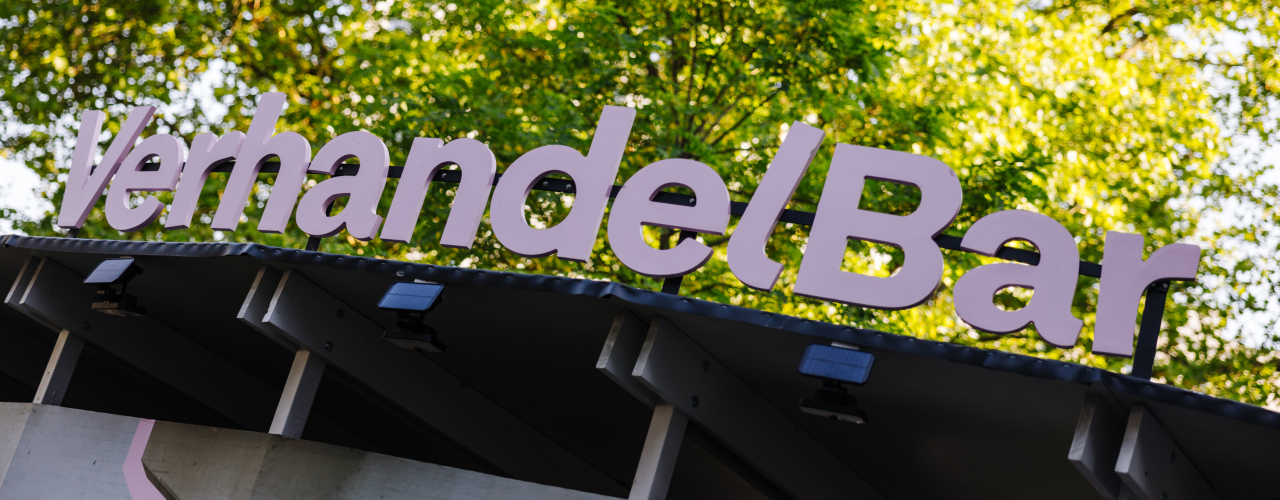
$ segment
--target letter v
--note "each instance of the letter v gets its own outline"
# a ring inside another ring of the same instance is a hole
[[[102,127],[107,116],[103,111],[90,110],[83,114],[65,191],[57,222],[57,226],[67,229],[80,228],[85,223],[90,212],[127,155],[156,111],[155,106],[142,106],[133,108],[128,119],[112,140],[98,168],[94,168],[93,161]]]

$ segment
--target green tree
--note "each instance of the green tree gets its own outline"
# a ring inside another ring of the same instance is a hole
[[[1174,287],[1155,378],[1177,385],[1248,402],[1280,406],[1273,336],[1250,348],[1232,335],[1227,322],[1274,309],[1276,188],[1258,180],[1266,168],[1225,154],[1232,141],[1249,135],[1269,145],[1276,125],[1267,119],[1280,89],[1278,7],[1259,0],[1213,4],[1177,0],[1149,3],[1073,1],[934,2],[787,0],[652,3],[631,1],[430,3],[293,0],[147,0],[109,5],[98,0],[52,0],[0,5],[0,106],[8,120],[0,147],[48,180],[47,198],[58,204],[75,123],[84,109],[107,109],[115,128],[130,106],[153,103],[163,108],[152,131],[182,134],[246,128],[260,93],[279,89],[292,98],[282,124],[320,144],[346,131],[368,130],[388,141],[395,164],[403,161],[413,137],[474,137],[491,144],[502,168],[532,147],[560,143],[584,150],[602,105],[628,105],[639,111],[619,180],[659,158],[681,157],[702,161],[720,172],[736,201],[747,201],[791,123],[798,120],[825,128],[828,139],[791,205],[814,211],[835,142],[902,150],[937,157],[955,169],[965,187],[965,206],[950,232],[958,235],[984,214],[1014,208],[1040,212],[1061,221],[1079,240],[1082,258],[1099,262],[1107,229],[1145,234],[1152,249],[1180,240],[1206,247],[1201,283]],[[1082,342],[1068,351],[1047,347],[1031,330],[1008,336],[983,335],[958,322],[946,290],[924,307],[902,312],[870,311],[790,295],[808,227],[782,224],[767,249],[787,265],[780,288],[770,293],[748,290],[727,270],[723,237],[702,237],[718,251],[708,266],[685,278],[683,293],[705,299],[933,339],[1032,354],[1121,370],[1128,361],[1089,355],[1097,281],[1081,277],[1075,305],[1086,326]],[[612,280],[651,290],[661,285],[622,267],[602,237],[590,263],[523,258],[503,249],[485,224],[472,251],[451,250],[437,245],[452,194],[447,186],[434,186],[412,243],[359,242],[344,235],[323,241],[325,251],[504,270]],[[208,184],[191,230],[163,232],[156,226],[125,235],[108,228],[98,207],[81,236],[186,241],[237,240],[301,248],[307,236],[297,230],[277,236],[253,231],[272,178],[261,176],[256,205],[235,234],[214,234],[207,226],[225,175]],[[847,251],[846,269],[887,274],[902,262],[900,253],[854,242]],[[902,214],[918,202],[918,194],[893,184],[871,183],[864,196],[868,208]],[[530,197],[531,217],[551,225],[566,214],[572,197],[543,193]],[[944,285],[987,258],[949,253]],[[28,234],[58,234],[51,214],[18,224]],[[209,84],[226,113],[202,106],[190,89]],[[1030,293],[1014,291],[997,297],[1007,307],[1019,307]],[[674,232],[650,230],[653,245],[671,245]],[[1224,227],[1210,223],[1240,212],[1251,215]]]

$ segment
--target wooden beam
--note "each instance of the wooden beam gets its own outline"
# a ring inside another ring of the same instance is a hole
[[[67,330],[61,330],[34,398],[34,403],[40,404],[60,406],[84,345],[83,339]]]
[[[655,407],[654,412],[629,496],[629,500],[661,500],[665,499],[687,426],[687,418],[669,404],[661,404]]]
[[[1127,487],[1141,500],[1215,500],[1220,498],[1205,480],[1188,458],[1178,447],[1151,414],[1150,410],[1140,405],[1136,405],[1131,409],[1115,470]]]
[[[1099,395],[1089,393],[1082,407],[1068,459],[1094,488],[1107,500],[1118,500],[1126,488],[1114,469],[1124,434],[1124,420],[1113,413]]]
[[[275,414],[269,433],[288,438],[300,438],[309,415],[311,407],[326,364],[308,350],[300,349],[295,353],[295,357]]]
[[[294,270],[279,272],[264,266],[259,283],[278,282],[274,290],[258,285],[246,299],[247,311],[257,310],[256,303],[269,297],[264,315],[260,319],[244,318],[267,335],[281,335],[285,341],[310,351],[330,366],[352,375],[368,387],[449,437],[495,467],[517,479],[622,497],[628,489],[493,401],[471,388],[427,357],[416,352],[398,349],[382,339],[382,328]],[[372,303],[380,298],[375,296],[367,299]]]
[[[23,297],[28,291],[31,281],[44,259],[31,256],[25,262],[6,296],[5,303],[11,307],[23,313],[32,319],[53,331],[61,331],[60,327],[52,323],[46,318],[22,303]]]
[[[664,317],[653,321],[632,374],[658,396],[705,429],[796,499],[885,499],[882,494],[804,431],[794,422]]]
[[[631,375],[647,335],[649,325],[633,313],[623,309],[616,316],[596,366],[602,373],[645,404],[652,407],[661,403],[658,397],[642,383]]]
[[[32,274],[21,273],[10,292],[10,305],[58,331],[66,330],[176,389],[246,429],[261,431],[269,427],[271,411],[279,399],[279,391],[208,349],[149,316],[127,318],[94,312],[89,308],[96,298],[94,286],[83,284],[83,278],[50,258],[39,261]]]

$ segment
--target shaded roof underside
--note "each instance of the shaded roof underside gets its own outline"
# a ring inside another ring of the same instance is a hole
[[[1265,498],[1280,491],[1280,415],[1260,408],[1084,366],[806,320],[597,281],[453,268],[244,244],[156,243],[12,236],[0,251],[0,283],[11,284],[28,255],[46,256],[84,276],[105,256],[134,256],[147,271],[128,287],[153,317],[273,386],[283,387],[292,355],[235,318],[260,266],[295,270],[383,328],[394,328],[394,315],[375,307],[389,284],[416,278],[446,283],[445,302],[429,316],[449,350],[431,360],[622,485],[630,485],[652,411],[593,368],[615,315],[624,308],[647,320],[660,314],[671,321],[888,498],[1028,498],[1100,498],[1066,459],[1085,394],[1096,392],[1118,409],[1145,404],[1223,498]],[[343,374],[327,372],[304,437],[490,473],[501,473]],[[806,345],[835,341],[857,345],[878,356],[868,384],[850,389],[871,419],[862,427],[800,414],[796,403],[820,385],[795,370]],[[778,495],[700,429],[686,443],[673,484],[672,498],[741,491],[740,496]],[[214,412],[187,405],[156,381],[125,383],[138,399],[172,400],[167,414],[147,417],[231,427]],[[1,355],[0,398],[22,398],[33,376],[37,383],[46,359]],[[90,348],[73,385],[129,378],[127,365]],[[27,344],[52,346],[53,333],[6,307],[0,314],[6,341],[21,331]],[[68,392],[66,406],[103,406],[115,413],[131,414],[124,401],[92,401],[87,388]],[[80,382],[85,373],[94,373],[96,382]]]

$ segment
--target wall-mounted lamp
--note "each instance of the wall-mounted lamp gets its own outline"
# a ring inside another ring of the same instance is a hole
[[[813,344],[807,347],[799,367],[800,374],[820,379],[824,382],[812,398],[801,398],[800,409],[803,413],[860,424],[867,423],[867,414],[857,407],[856,397],[848,394],[843,384],[864,385],[868,379],[874,360],[873,354],[850,348]]]
[[[443,285],[438,283],[420,282],[401,282],[392,284],[377,304],[380,309],[395,311],[397,315],[397,330],[388,330],[384,332],[383,339],[400,349],[438,353],[443,353],[447,347],[436,338],[437,332],[425,324],[425,315],[442,301]]]
[[[101,313],[124,317],[143,316],[146,310],[137,305],[137,298],[126,293],[127,284],[132,279],[143,272],[142,268],[137,265],[131,257],[105,259],[85,278],[84,283],[98,285],[97,302],[92,304],[91,309]]]

